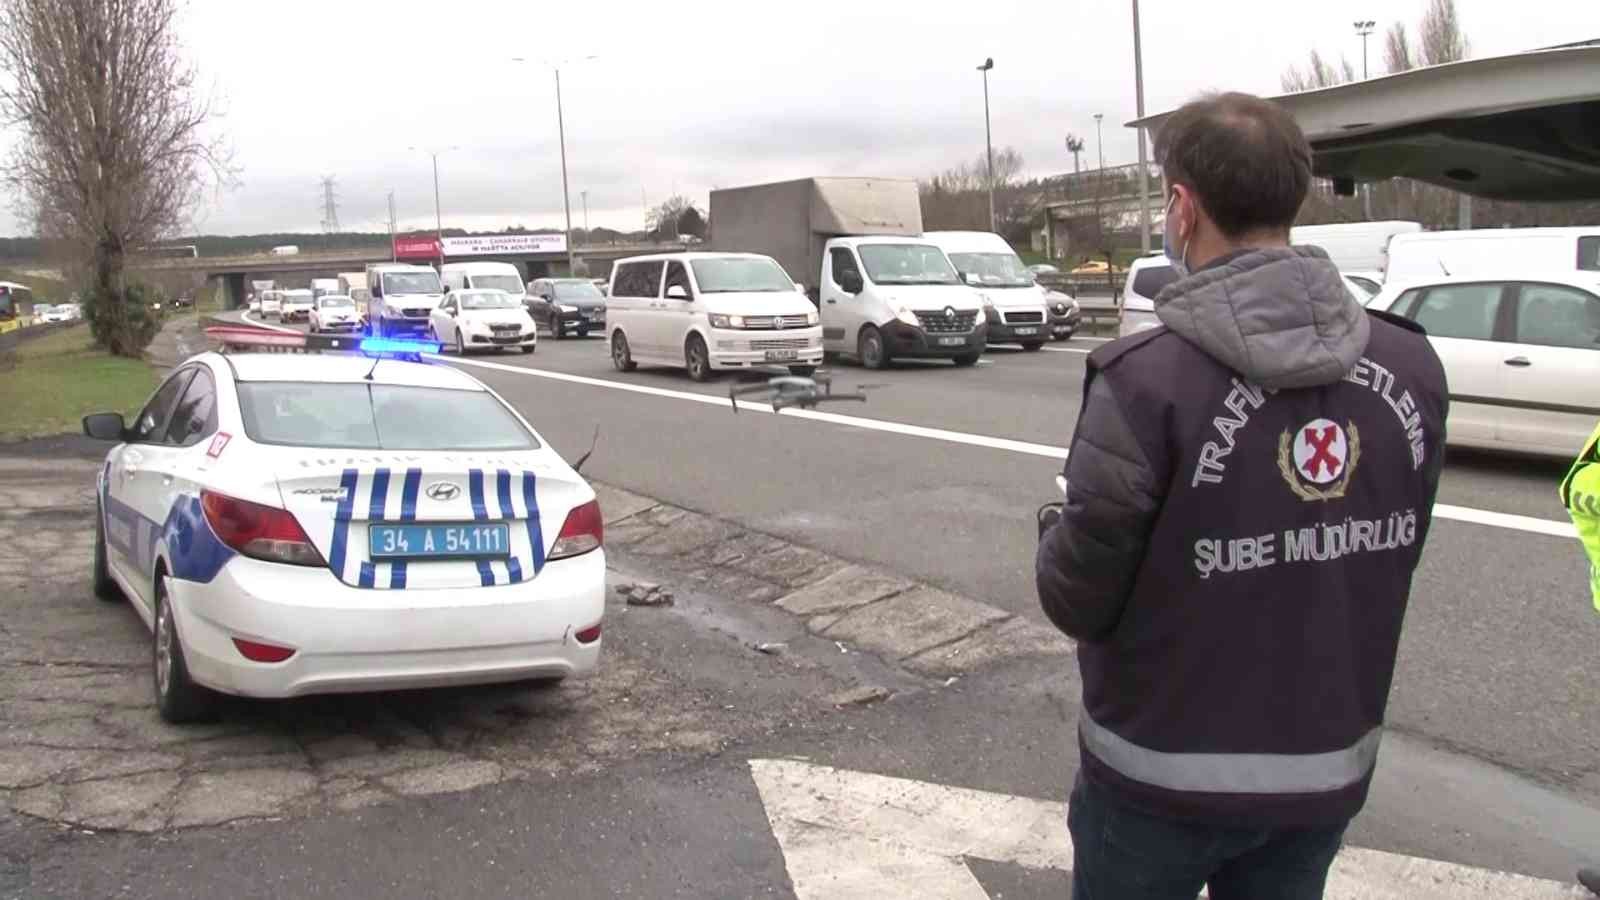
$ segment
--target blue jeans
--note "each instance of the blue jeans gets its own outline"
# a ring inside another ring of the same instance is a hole
[[[1329,867],[1339,848],[1346,825],[1305,828],[1238,828],[1190,824],[1147,815],[1118,802],[1107,790],[1089,782],[1080,771],[1069,803],[1068,822],[1074,849],[1073,900],[1194,900],[1205,885],[1212,900],[1315,900],[1322,897]]]

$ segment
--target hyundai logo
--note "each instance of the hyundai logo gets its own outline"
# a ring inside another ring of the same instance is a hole
[[[428,497],[437,501],[447,501],[452,500],[459,496],[461,490],[459,486],[453,483],[445,481],[440,481],[429,485],[425,492]]]
[[[953,307],[947,307],[944,311],[944,315],[947,320],[953,320],[956,318],[957,314]]]

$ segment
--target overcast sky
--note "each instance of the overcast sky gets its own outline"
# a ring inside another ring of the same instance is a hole
[[[188,51],[215,92],[240,173],[238,185],[215,196],[197,218],[196,229],[212,234],[320,229],[322,174],[337,177],[340,224],[348,231],[386,228],[386,194],[393,189],[401,228],[432,228],[434,209],[429,149],[437,148],[444,224],[465,228],[561,227],[562,197],[552,70],[537,60],[562,61],[562,82],[574,227],[584,225],[580,192],[587,191],[589,224],[627,230],[642,226],[644,206],[681,192],[703,206],[711,188],[814,175],[922,176],[981,154],[984,140],[982,80],[975,67],[991,55],[990,91],[994,144],[1018,147],[1032,175],[1071,170],[1063,139],[1069,131],[1087,139],[1086,168],[1096,160],[1095,113],[1104,113],[1104,152],[1108,165],[1135,160],[1133,67],[1131,14],[1128,0],[880,0],[841,2],[530,2],[365,0],[191,0],[183,31]],[[1361,45],[1351,26],[1359,18],[1416,23],[1426,0],[1143,0],[1142,20],[1147,109],[1161,111],[1206,88],[1277,93],[1281,71],[1314,49],[1349,56],[1359,72]],[[1590,0],[1456,0],[1475,57],[1600,36],[1600,2]],[[1381,69],[1381,32],[1371,39],[1371,69]],[[17,234],[18,224],[3,210],[0,231]]]

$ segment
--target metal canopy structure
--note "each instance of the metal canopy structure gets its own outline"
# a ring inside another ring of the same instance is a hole
[[[1294,115],[1313,146],[1315,174],[1344,184],[1404,176],[1488,199],[1527,201],[1600,200],[1600,42],[1581,44],[1422,68],[1348,84],[1271,98]],[[1170,111],[1128,123],[1157,132]]]

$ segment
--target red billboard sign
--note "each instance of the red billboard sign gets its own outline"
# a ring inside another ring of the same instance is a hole
[[[441,255],[441,250],[439,242],[435,236],[395,236],[394,241],[394,257],[399,260],[413,260],[434,261],[439,259]]]

